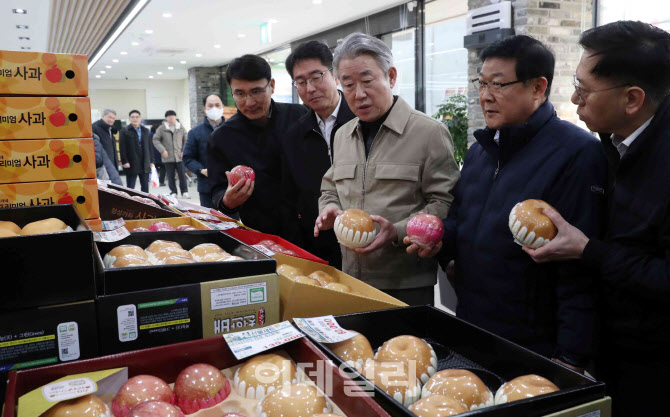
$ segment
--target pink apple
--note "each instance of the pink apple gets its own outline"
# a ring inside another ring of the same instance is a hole
[[[423,247],[431,247],[436,245],[442,238],[444,234],[443,221],[434,215],[423,213],[419,213],[409,221],[406,228],[407,234],[411,242]]]
[[[238,165],[231,170],[231,175],[230,182],[232,187],[238,182],[243,179],[248,179],[254,182],[255,178],[255,173],[253,169],[249,167],[241,165]]]
[[[116,394],[112,402],[112,410],[115,417],[125,417],[131,409],[138,404],[151,401],[162,401],[170,404],[174,404],[174,393],[167,383],[161,379],[150,375],[139,375],[129,379]]]
[[[176,380],[174,386],[174,390],[176,397],[176,403],[182,411],[188,414],[195,413],[201,409],[210,408],[226,399],[231,391],[230,383],[226,377],[218,368],[204,363],[198,363],[190,366],[181,371]]]

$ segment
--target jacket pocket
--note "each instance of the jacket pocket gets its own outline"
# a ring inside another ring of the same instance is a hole
[[[354,189],[355,176],[356,172],[356,164],[350,164],[348,165],[334,166],[333,178],[341,205],[345,208],[349,208],[356,192]]]
[[[338,166],[334,167],[333,180],[336,182],[342,180],[355,178],[356,164],[346,165]]]
[[[415,181],[419,181],[420,167],[419,165],[404,165],[382,164],[377,164],[375,175],[375,179],[380,180],[394,180]]]

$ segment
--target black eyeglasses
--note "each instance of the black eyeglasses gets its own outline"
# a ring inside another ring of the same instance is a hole
[[[305,80],[294,80],[292,84],[295,86],[298,91],[302,91],[306,88],[308,83],[314,86],[319,85],[323,81],[324,75],[333,69],[329,68],[328,70],[315,73],[309,78]]]
[[[498,95],[502,94],[502,88],[506,86],[511,85],[525,81],[523,80],[519,80],[505,83],[493,82],[485,82],[477,78],[471,80],[474,87],[478,90],[480,94],[483,92],[484,88],[487,88],[492,95]]]
[[[598,90],[593,90],[589,91],[584,89],[579,86],[579,81],[575,74],[573,77],[573,84],[578,96],[578,101],[585,101],[588,94],[600,92],[629,86],[629,84],[625,84],[607,88]]]
[[[253,100],[258,101],[264,98],[265,94],[266,94],[267,88],[270,84],[269,80],[265,87],[252,89],[249,93],[238,91],[233,92],[233,97],[236,102],[246,102],[247,97],[251,97]]]

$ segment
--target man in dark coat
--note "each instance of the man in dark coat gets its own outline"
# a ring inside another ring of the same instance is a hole
[[[313,230],[318,212],[318,200],[321,194],[321,180],[332,164],[332,151],[335,134],[340,127],[355,117],[344,98],[337,88],[337,80],[332,71],[333,56],[327,45],[316,41],[310,41],[298,46],[286,60],[286,68],[291,76],[301,98],[310,111],[301,117],[292,129],[283,139],[282,149],[284,161],[283,186],[282,192],[287,212],[285,223],[295,225],[287,229],[295,230],[296,234],[288,238],[304,249],[328,261],[331,266],[341,268],[342,258],[339,244],[332,230],[322,231],[316,239]]]
[[[213,208],[212,199],[211,187],[208,180],[208,173],[207,148],[209,138],[213,131],[219,128],[225,120],[223,116],[223,104],[221,98],[218,94],[210,94],[203,99],[203,108],[206,115],[203,123],[195,127],[188,132],[188,136],[183,154],[183,162],[187,169],[197,175],[198,186],[197,187],[200,198],[200,205],[204,207]]]
[[[573,103],[578,105],[577,113],[592,131],[600,132],[601,141],[610,165],[608,221],[604,240],[583,234],[563,213],[547,212],[558,228],[558,235],[552,242],[537,250],[525,248],[537,262],[561,259],[580,259],[585,267],[594,267],[598,272],[598,284],[604,302],[601,314],[602,336],[597,377],[605,381],[613,401],[613,415],[618,416],[658,416],[667,414],[663,401],[639,400],[643,398],[664,398],[665,390],[657,378],[670,370],[670,210],[670,34],[647,23],[627,21],[620,21],[585,31],[579,40],[584,52],[576,71]]]
[[[208,147],[208,175],[212,189],[214,207],[230,215],[239,212],[240,219],[248,226],[262,232],[286,236],[282,219],[280,139],[307,110],[304,106],[295,104],[276,103],[271,97],[275,83],[271,76],[271,68],[265,59],[255,55],[244,55],[233,60],[228,66],[226,77],[239,111],[210,136]],[[234,185],[230,184],[230,172],[236,165],[245,165],[255,170],[255,180],[243,179]]]
[[[116,141],[113,135],[113,127],[116,117],[116,111],[109,109],[104,109],[101,119],[94,123],[93,122],[92,129],[93,133],[97,134],[104,149],[116,168],[114,168],[118,171],[119,159],[116,145]]]
[[[134,189],[138,176],[140,181],[141,191],[149,193],[149,180],[151,169],[154,165],[151,137],[148,129],[141,125],[141,113],[137,110],[133,110],[129,113],[129,117],[131,124],[120,130],[120,150],[121,162],[126,175],[126,183],[128,188]]]
[[[554,56],[541,42],[527,36],[519,35],[501,40],[481,52],[483,64],[479,76],[474,81],[488,128],[474,132],[476,141],[467,153],[460,179],[453,191],[454,199],[445,226],[443,262],[452,262],[456,273],[448,274],[458,295],[457,316],[579,371],[588,364],[593,350],[595,325],[594,272],[572,261],[537,266],[515,241],[509,225],[510,212],[517,203],[529,199],[543,199],[576,224],[587,235],[596,237],[601,233],[606,201],[604,191],[607,175],[606,159],[598,141],[586,131],[558,118],[548,98],[554,71]]]

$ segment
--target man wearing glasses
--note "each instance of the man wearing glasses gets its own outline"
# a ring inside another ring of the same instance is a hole
[[[332,231],[325,231],[315,238],[313,234],[314,223],[318,215],[318,202],[322,178],[332,163],[332,149],[336,131],[355,116],[337,88],[337,80],[332,72],[333,55],[327,45],[316,41],[309,41],[298,46],[287,59],[285,65],[302,100],[311,111],[301,117],[292,130],[284,138],[283,146],[286,171],[282,177],[284,185],[283,194],[288,210],[286,222],[297,224],[289,229],[298,232],[291,240],[310,252],[328,261],[331,266],[341,268],[341,254],[339,245]]]
[[[216,208],[228,214],[239,214],[240,219],[248,226],[265,233],[280,235],[286,235],[281,218],[281,171],[280,138],[307,110],[304,106],[295,104],[277,103],[272,100],[275,82],[271,75],[271,68],[266,60],[256,55],[245,55],[235,59],[229,64],[226,74],[226,78],[239,111],[210,135],[208,146],[208,178],[212,187],[213,203]],[[237,164],[251,167],[255,172],[255,181],[248,179],[241,180],[234,185],[230,184],[230,172]]]
[[[573,226],[574,222],[562,213],[547,212],[558,228],[558,236],[544,247],[536,250],[523,248],[538,262],[579,258],[584,265],[596,268],[603,300],[601,349],[597,376],[607,383],[615,416],[654,416],[668,414],[660,401],[640,401],[640,398],[663,398],[665,391],[657,382],[657,377],[670,371],[670,214],[670,66],[670,34],[645,22],[619,21],[583,32],[580,42],[584,52],[576,71],[576,83],[572,101],[578,105],[577,114],[592,131],[599,133],[610,164],[608,221],[604,240],[593,238]]]
[[[554,73],[554,55],[542,43],[528,36],[518,35],[501,40],[483,50],[480,56],[483,62],[479,78],[472,81],[479,96],[487,127],[474,133],[476,141],[467,153],[460,180],[453,191],[454,201],[445,223],[444,247],[441,254],[445,263],[452,263],[447,273],[458,295],[457,316],[580,371],[587,365],[592,350],[595,312],[593,293],[594,272],[572,261],[537,265],[514,240],[508,224],[511,210],[516,203],[529,199],[540,199],[548,202],[589,236],[600,234],[605,207],[606,160],[599,142],[587,132],[558,118],[548,98]],[[416,251],[412,244],[407,251]],[[423,256],[433,255],[426,250]]]

